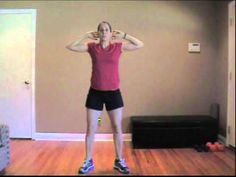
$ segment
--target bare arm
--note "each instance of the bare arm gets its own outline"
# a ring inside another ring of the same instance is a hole
[[[96,32],[88,32],[86,33],[77,40],[66,46],[67,49],[78,52],[87,52],[88,50],[88,46],[86,41],[84,40],[89,39],[97,40],[98,36],[98,33]]]
[[[142,41],[128,34],[118,30],[116,30],[113,32],[115,37],[118,38],[126,40],[127,42],[124,43],[124,45],[122,45],[122,49],[125,51],[131,51],[136,50],[143,47],[144,45]]]

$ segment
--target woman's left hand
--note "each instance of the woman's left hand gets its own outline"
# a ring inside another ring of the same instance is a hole
[[[123,39],[125,34],[123,31],[118,30],[114,30],[112,34],[112,38],[115,39]]]

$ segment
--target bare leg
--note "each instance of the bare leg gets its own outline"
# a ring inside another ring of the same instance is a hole
[[[115,146],[116,158],[121,159],[123,158],[122,155],[123,142],[122,127],[122,116],[123,108],[119,108],[108,112],[111,122],[113,133],[114,144]]]
[[[97,128],[97,123],[98,119],[101,114],[102,111],[99,111],[91,109],[87,109],[87,124],[86,141],[86,159],[84,160],[88,160],[92,158],[92,153],[93,149],[94,139]]]

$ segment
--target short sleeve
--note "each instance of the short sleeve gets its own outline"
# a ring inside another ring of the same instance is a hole
[[[117,44],[116,42],[116,46],[118,51],[122,52],[122,47],[123,43],[122,42],[118,42]]]
[[[93,42],[91,42],[87,44],[88,48],[88,52],[91,53],[94,47],[95,43]]]

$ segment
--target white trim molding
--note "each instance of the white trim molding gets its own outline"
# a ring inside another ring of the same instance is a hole
[[[36,14],[36,9],[2,9],[1,7],[0,12],[0,14],[22,14],[29,13]]]
[[[231,145],[235,148],[235,1],[230,1],[228,4],[228,72],[227,87],[228,85],[227,92],[227,113],[226,132],[226,144],[227,146]]]
[[[35,135],[33,139],[37,141],[39,140],[52,141],[85,141],[85,135],[84,133],[80,134],[74,133],[35,133]],[[99,133],[95,134],[95,141],[113,141],[113,134],[102,134]],[[123,140],[126,141],[131,141],[131,134],[123,134]]]

